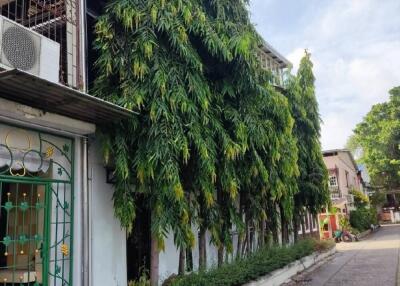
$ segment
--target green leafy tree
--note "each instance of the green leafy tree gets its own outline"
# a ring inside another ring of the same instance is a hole
[[[294,223],[295,229],[294,233],[297,235],[298,224],[306,209],[316,215],[322,207],[330,203],[330,198],[327,181],[328,177],[327,170],[323,161],[320,142],[320,120],[314,85],[315,79],[312,71],[313,65],[310,58],[310,55],[306,50],[305,55],[302,59],[296,76],[293,76],[288,80],[287,93],[295,123],[293,132],[297,141],[298,153],[298,163],[300,175],[297,180],[297,187],[299,191],[295,196],[295,210]]]
[[[362,207],[366,207],[369,203],[369,198],[365,194],[358,190],[354,189],[353,188],[350,192],[354,197],[354,203],[356,208]]]
[[[182,250],[193,246],[195,238],[191,230],[192,223],[199,227],[199,266],[204,267],[206,259],[205,244],[205,233],[208,229],[219,252],[219,263],[222,263],[224,250],[233,251],[231,230],[234,226],[240,230],[252,224],[259,226],[279,207],[288,220],[293,214],[293,196],[297,189],[294,178],[297,174],[297,149],[292,133],[293,122],[287,99],[269,85],[271,74],[263,70],[258,62],[257,53],[262,42],[249,20],[246,1],[121,0],[111,1],[96,27],[97,38],[96,46],[100,56],[97,62],[99,72],[94,92],[97,96],[138,112],[137,118],[110,127],[105,130],[104,153],[115,159],[117,183],[114,194],[115,213],[124,227],[131,228],[135,215],[136,196],[143,195],[151,212],[152,248],[150,278],[152,285],[157,285],[158,250],[163,249],[163,241],[168,232],[173,234],[176,246]],[[246,210],[245,222],[241,213]],[[238,207],[238,199],[244,207]]]
[[[378,208],[382,206],[386,202],[387,202],[386,194],[384,192],[377,190],[376,189],[372,195],[371,195],[369,199],[372,206],[376,208]]]
[[[400,186],[400,87],[395,87],[389,91],[390,97],[389,101],[384,103],[374,105],[369,112],[364,118],[362,122],[357,125],[352,136],[349,140],[348,146],[352,151],[361,150],[361,156],[359,161],[365,163],[371,178],[371,182],[375,187],[387,190],[398,189]]]

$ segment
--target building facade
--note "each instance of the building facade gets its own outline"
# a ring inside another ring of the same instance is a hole
[[[351,190],[362,191],[362,179],[361,174],[351,152],[349,150],[341,149],[325,151],[324,150],[323,155],[324,162],[329,172],[329,181],[328,181],[332,204],[333,207],[330,211],[327,207],[320,215],[320,221],[322,225],[322,231],[321,235],[326,238],[331,237],[334,231],[340,228],[340,218],[348,215],[350,211],[354,209],[354,197],[351,193]]]
[[[103,162],[96,133],[97,128],[113,121],[129,118],[132,112],[96,98],[87,94],[89,61],[87,55],[88,51],[86,5],[90,1],[72,0],[0,0],[0,202],[1,206],[0,221],[0,283],[7,285],[127,285],[126,264],[126,234],[114,216],[112,200],[113,186],[107,183],[107,174]]]
[[[93,70],[96,54],[92,49],[94,37],[93,30],[96,21],[106,1],[82,0],[0,0],[0,206],[0,282],[6,285],[65,286],[93,285],[124,286],[128,283],[128,269],[143,262],[134,260],[127,251],[129,237],[114,215],[112,199],[113,187],[104,164],[95,130],[116,120],[126,119],[133,116],[132,112],[89,95],[88,90],[96,76]],[[260,50],[260,58],[264,67],[272,72],[274,85],[283,86],[284,71],[290,63],[266,42]],[[160,279],[164,279],[178,271],[179,254],[171,234],[166,240],[165,251],[160,254]],[[207,265],[212,267],[217,261],[217,249],[207,242]],[[192,252],[193,270],[198,268],[198,244]],[[314,224],[306,222],[312,228]]]

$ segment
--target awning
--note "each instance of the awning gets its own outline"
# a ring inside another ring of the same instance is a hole
[[[66,86],[48,81],[25,72],[18,70],[5,71],[0,72],[0,97],[49,112],[92,123],[99,124],[129,118],[135,113],[111,103]]]

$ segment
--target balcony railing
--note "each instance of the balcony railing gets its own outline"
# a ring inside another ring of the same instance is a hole
[[[339,188],[340,187],[335,186],[337,187],[332,187],[330,186],[329,188],[331,196],[331,199],[337,199],[342,198],[342,194]]]
[[[263,51],[261,49],[258,55],[259,59],[261,63],[262,68],[271,72],[272,74],[271,84],[276,86],[283,87],[284,75],[285,71],[284,73],[285,68],[283,67],[276,61],[270,56]]]

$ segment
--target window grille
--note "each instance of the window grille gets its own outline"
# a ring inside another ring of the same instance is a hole
[[[77,30],[79,9],[77,0],[0,0],[0,15],[4,16],[46,37],[59,43],[61,48],[60,55],[60,69],[59,74],[60,82],[66,85],[71,85],[76,86],[71,78],[78,76],[79,65],[76,62],[78,58],[78,49],[76,49],[76,42],[72,42],[78,35]]]

